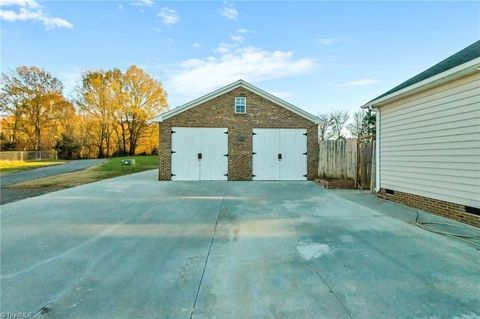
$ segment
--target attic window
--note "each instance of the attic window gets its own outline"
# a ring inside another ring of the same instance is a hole
[[[235,113],[238,114],[245,114],[246,112],[246,97],[235,97]]]

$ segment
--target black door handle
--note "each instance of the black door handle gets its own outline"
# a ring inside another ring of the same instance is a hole
[[[280,152],[278,155],[278,160],[282,160],[282,155]]]
[[[198,153],[197,156],[198,160],[202,160],[202,153]]]

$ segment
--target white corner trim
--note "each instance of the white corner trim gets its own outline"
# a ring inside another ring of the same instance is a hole
[[[380,132],[381,124],[381,113],[380,109],[376,109],[376,129],[375,150],[375,192],[379,192],[381,188],[380,181],[380,170],[381,160],[380,153],[381,149],[380,146],[381,136]]]
[[[371,107],[375,108],[379,103],[384,103],[388,101],[399,97],[406,94],[412,94],[417,91],[423,90],[450,80],[454,78],[459,77],[470,72],[478,72],[480,65],[480,57],[479,57],[462,64],[426,79],[394,92],[386,96],[377,99],[367,103],[361,106],[362,110]]]
[[[241,87],[245,88],[268,100],[293,112],[317,124],[319,123],[319,119],[315,116],[283,100],[243,80],[239,80],[228,85],[185,104],[158,115],[153,121],[157,122],[161,122],[176,115],[210,100],[236,88]]]

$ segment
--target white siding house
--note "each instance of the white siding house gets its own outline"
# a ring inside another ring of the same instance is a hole
[[[480,41],[479,41],[368,103],[362,107],[377,109],[377,149],[376,190],[392,194],[396,191],[460,205],[467,207],[466,211],[477,213],[476,209],[480,208]]]

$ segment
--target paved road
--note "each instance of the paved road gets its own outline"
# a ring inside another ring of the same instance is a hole
[[[43,194],[56,190],[51,188],[45,189],[29,189],[25,190],[21,189],[7,189],[8,186],[18,183],[39,178],[48,177],[80,170],[88,168],[101,163],[106,160],[102,159],[94,159],[90,160],[77,160],[68,162],[64,164],[57,165],[39,168],[15,173],[9,174],[0,178],[1,192],[0,204],[3,204]]]
[[[1,177],[1,183],[2,187],[30,180],[46,177],[52,176],[75,171],[85,169],[98,164],[102,163],[105,159],[89,159],[85,160],[78,160],[70,161],[64,164],[50,166],[14,173],[6,175]]]
[[[1,212],[1,309],[5,312],[33,312],[36,318],[340,318],[475,318],[480,317],[479,252],[468,244],[425,231],[413,225],[387,215],[382,211],[414,217],[415,211],[365,194],[363,200],[353,201],[307,182],[158,182],[155,170],[93,183],[4,205]],[[445,219],[421,213],[421,218],[440,221]]]

